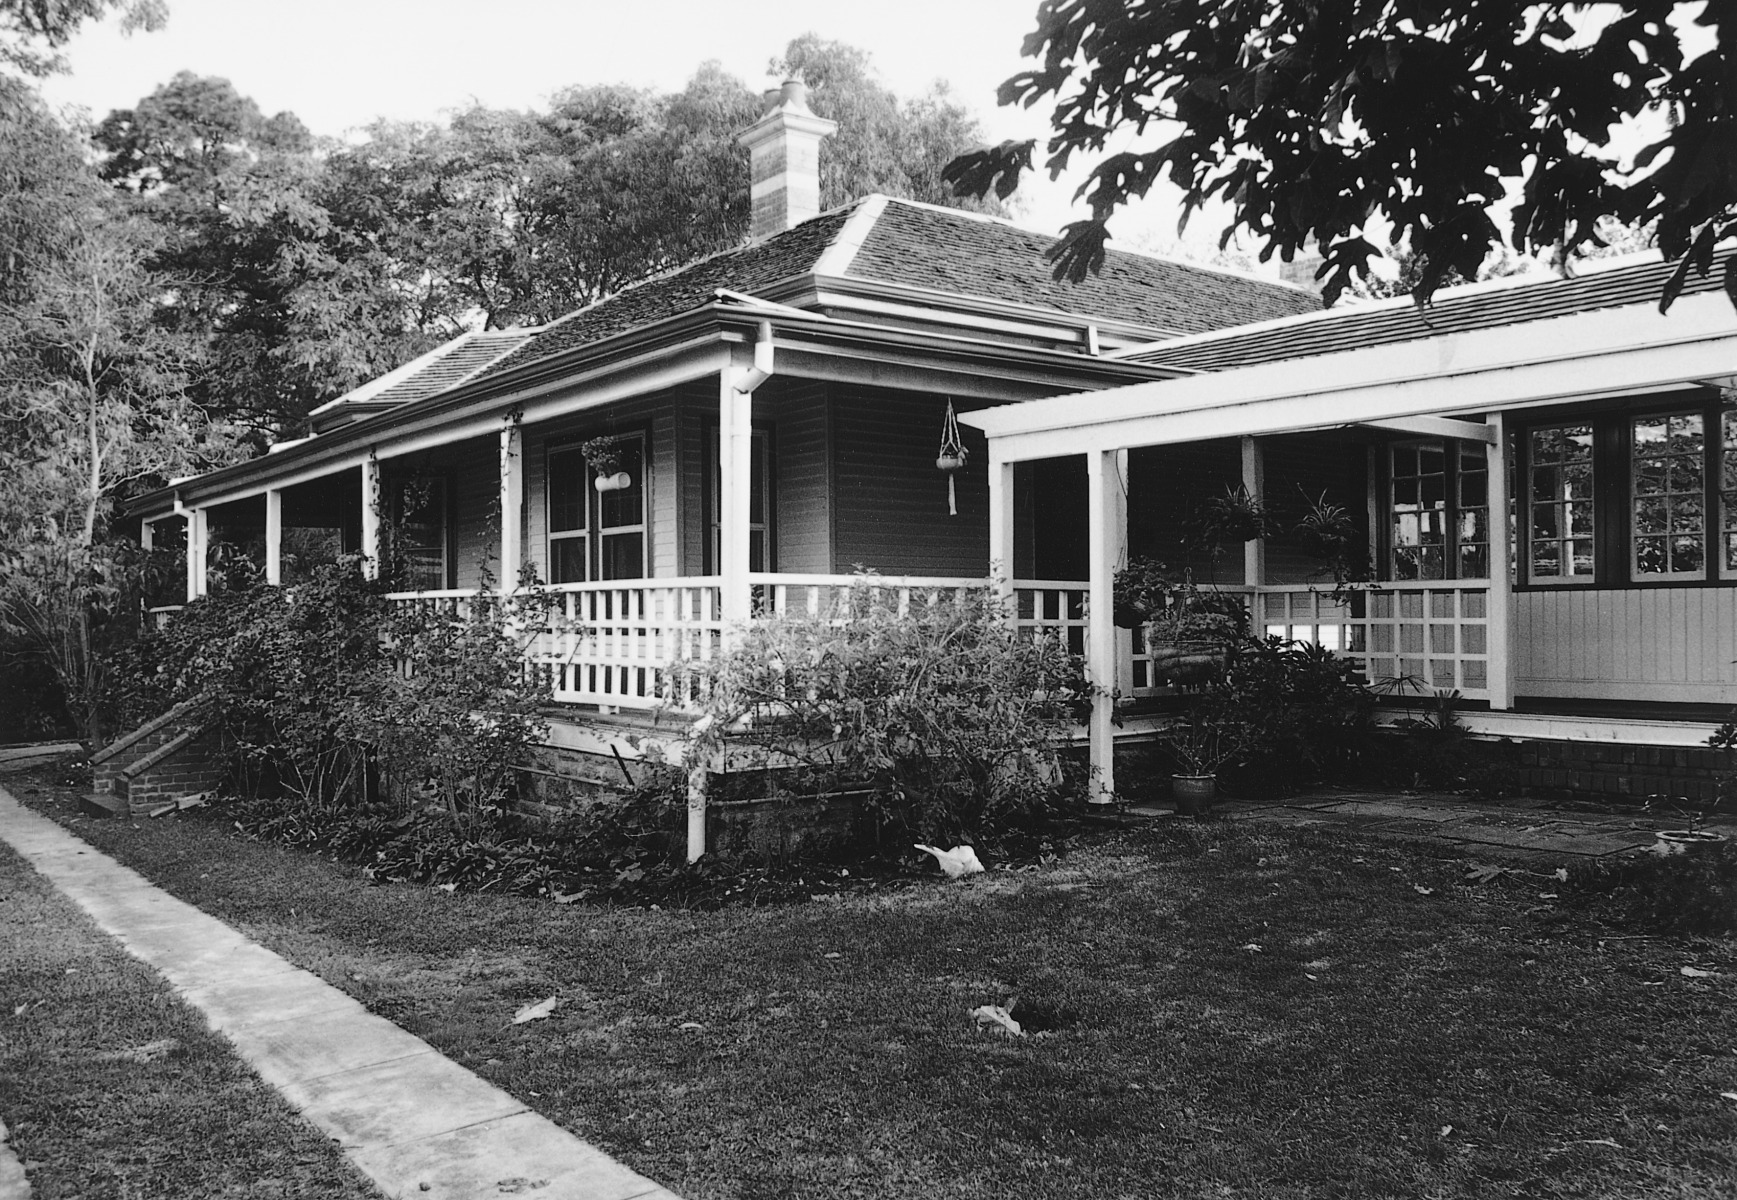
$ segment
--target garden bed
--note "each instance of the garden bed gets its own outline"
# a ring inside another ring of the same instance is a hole
[[[691,1200],[749,1197],[1001,1197],[1423,1195],[1728,1195],[1737,1167],[1737,1052],[1729,1020],[1737,992],[1737,951],[1729,939],[1665,940],[1609,928],[1540,896],[1550,884],[1521,874],[1475,883],[1449,852],[1237,821],[1078,838],[1066,855],[954,884],[920,881],[858,893],[815,887],[822,900],[771,908],[627,909],[370,884],[355,866],[235,836],[225,824],[188,815],[129,825],[74,818],[70,795],[40,779],[13,790],[159,883],[331,981],[541,1112]],[[979,1030],[969,1011],[1017,997],[1069,1014],[1065,1027],[1019,1039]],[[511,1026],[514,1010],[553,995],[561,999],[549,1020]]]

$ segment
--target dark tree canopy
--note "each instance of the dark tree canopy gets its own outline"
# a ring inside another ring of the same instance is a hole
[[[1681,7],[1670,0],[1628,0],[1608,6],[1491,3],[1486,0],[1043,0],[1023,52],[1042,64],[1003,83],[1002,104],[1054,104],[1046,165],[1057,174],[1078,154],[1100,156],[1082,189],[1093,216],[1069,225],[1053,256],[1059,277],[1081,278],[1102,263],[1110,216],[1166,178],[1184,193],[1185,216],[1213,199],[1232,206],[1235,223],[1263,241],[1262,259],[1320,243],[1329,300],[1381,252],[1363,233],[1379,215],[1423,265],[1413,293],[1423,300],[1453,272],[1470,279],[1504,235],[1489,211],[1517,183],[1511,242],[1521,252],[1548,251],[1565,260],[1581,247],[1598,246],[1601,217],[1635,227],[1653,221],[1665,256],[1684,260],[1664,299],[1668,306],[1689,267],[1707,271],[1716,242],[1737,230],[1737,66],[1723,32],[1737,17],[1734,0],[1711,0],[1695,18],[1712,48],[1691,60],[1669,20]],[[963,155],[948,168],[948,179],[966,194],[1009,193],[1033,162],[1034,140]],[[1651,140],[1626,175],[1611,143],[1613,125],[1647,113]],[[1126,132],[1169,137],[1161,144],[1105,154],[1112,136]]]
[[[114,11],[121,13],[125,30],[157,29],[166,21],[167,11],[164,0],[0,0],[0,70],[15,70],[27,75],[41,76],[63,68],[58,53],[85,22],[99,19]]]

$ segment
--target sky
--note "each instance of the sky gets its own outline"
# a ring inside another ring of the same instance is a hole
[[[340,136],[377,118],[431,120],[474,101],[493,107],[541,107],[554,92],[573,84],[621,83],[667,91],[680,88],[700,63],[713,58],[752,87],[772,86],[768,63],[792,38],[809,31],[868,50],[883,80],[900,96],[917,96],[941,80],[977,115],[990,141],[1045,135],[1048,111],[999,108],[994,95],[1000,82],[1031,64],[1019,52],[1034,21],[1038,0],[640,0],[469,0],[169,0],[169,26],[157,32],[123,35],[113,19],[83,30],[66,51],[71,71],[48,81],[42,90],[52,103],[84,107],[93,119],[134,103],[181,70],[225,77],[269,114],[289,109],[318,135]],[[1051,185],[1040,171],[1024,189],[1020,222],[1052,233],[1069,219],[1074,179]],[[1134,214],[1116,230],[1125,239],[1156,223],[1173,234],[1173,215]]]

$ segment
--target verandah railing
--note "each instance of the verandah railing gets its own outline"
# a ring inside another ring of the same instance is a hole
[[[721,655],[724,641],[720,583],[716,576],[549,585],[544,591],[553,599],[544,627],[525,631],[528,661],[548,678],[554,700],[613,709],[690,709],[701,699],[704,672],[694,668]],[[871,600],[890,603],[901,613],[990,586],[987,580],[972,578],[778,574],[750,576],[754,615],[845,621]],[[1015,624],[1028,635],[1053,637],[1074,653],[1084,654],[1085,583],[1022,580],[1015,584]],[[432,618],[457,619],[467,614],[471,591],[395,593],[391,602],[425,612]]]
[[[555,700],[623,709],[690,708],[698,702],[704,673],[693,668],[721,655],[724,639],[720,586],[716,576],[553,585],[551,616],[542,628],[526,632],[528,661],[547,674]],[[1256,632],[1320,644],[1355,660],[1372,683],[1458,691],[1469,700],[1488,698],[1488,581],[1387,582],[1359,591],[1344,605],[1322,590],[1294,586],[1224,587],[1250,604]],[[991,585],[972,578],[757,574],[750,577],[755,615],[846,621],[871,594],[905,611]],[[1053,638],[1073,654],[1086,655],[1088,611],[1086,582],[1022,580],[1014,584],[1013,620],[1027,636]],[[1127,695],[1151,695],[1163,689],[1140,631],[1134,631],[1122,685]],[[464,615],[470,591],[395,594],[392,601],[449,617]]]

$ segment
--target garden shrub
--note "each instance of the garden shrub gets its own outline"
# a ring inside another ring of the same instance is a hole
[[[1563,890],[1566,899],[1603,913],[1615,924],[1648,932],[1684,935],[1728,935],[1737,933],[1737,846],[1729,841],[1695,848],[1680,854],[1643,854],[1632,858],[1598,862],[1572,869]]]
[[[1054,641],[1018,635],[1002,602],[984,589],[945,594],[929,604],[914,598],[902,613],[894,595],[865,575],[844,597],[849,619],[773,618],[755,622],[738,648],[713,664],[706,685],[706,710],[689,749],[691,763],[720,753],[728,730],[733,764],[744,752],[773,766],[764,779],[773,795],[862,789],[878,829],[947,846],[979,837],[1041,810],[1064,792],[1079,768],[1060,752],[1067,734],[1083,716],[1090,694],[1080,661]]]
[[[1228,789],[1245,793],[1258,790],[1285,792],[1346,778],[1367,754],[1374,729],[1375,697],[1361,681],[1352,662],[1316,644],[1270,637],[1243,641],[1233,647],[1224,672],[1207,682],[1189,704],[1187,722],[1214,729],[1236,750],[1220,774]]]
[[[548,692],[526,673],[519,636],[542,622],[544,600],[534,588],[504,598],[486,587],[464,601],[461,612],[387,602],[383,584],[362,578],[354,559],[313,569],[305,582],[279,588],[241,582],[190,604],[163,629],[149,633],[128,650],[117,674],[131,681],[116,703],[129,721],[141,721],[190,696],[206,694],[231,758],[233,784],[246,794],[295,800],[303,808],[357,810],[382,805],[393,814],[439,815],[460,832],[477,833],[511,790],[526,750],[544,732],[538,711]]]

